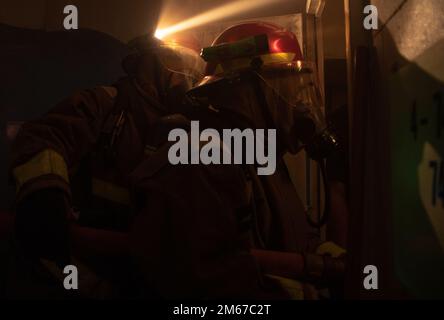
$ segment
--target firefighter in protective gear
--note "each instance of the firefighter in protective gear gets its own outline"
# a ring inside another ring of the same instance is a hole
[[[322,100],[317,82],[316,66],[304,60],[295,35],[274,24],[259,22],[249,22],[234,26],[226,30],[216,39],[211,47],[203,49],[202,56],[207,61],[206,76],[201,83],[190,91],[189,95],[204,106],[209,105],[220,114],[232,114],[236,119],[235,127],[243,128],[247,127],[277,129],[279,165],[275,174],[269,177],[255,177],[253,171],[249,171],[253,187],[255,215],[256,221],[252,228],[254,236],[251,245],[253,254],[259,262],[264,273],[271,273],[325,286],[339,284],[343,275],[344,269],[343,257],[346,251],[332,243],[321,243],[316,231],[326,221],[314,222],[307,218],[302,204],[292,184],[283,155],[287,152],[295,154],[304,148],[311,157],[323,166],[323,159],[337,147],[336,137],[328,131],[323,117]],[[304,285],[279,278],[287,287],[292,287],[295,298],[302,298],[304,291]],[[299,255],[285,255],[276,252],[299,253]],[[306,298],[316,290],[306,290]],[[327,218],[328,210],[323,216]],[[330,200],[326,197],[327,205]]]
[[[166,128],[187,127],[188,120],[200,120],[203,127],[220,129],[253,127],[276,128],[280,131],[278,146],[281,153],[290,150],[295,152],[316,136],[318,127],[313,126],[317,111],[306,107],[314,105],[291,100],[291,95],[275,94],[279,87],[265,81],[264,91],[271,107],[260,105],[256,89],[251,87],[249,80],[258,78],[235,78],[236,70],[260,66],[261,51],[252,57],[245,55],[221,66],[229,71],[219,76],[220,82],[207,78],[189,94],[191,101],[183,106],[180,99],[194,78],[194,55],[186,53],[187,69],[180,63],[174,50],[138,39],[132,43],[140,50],[125,60],[124,65],[129,75],[113,88],[100,88],[82,94],[54,109],[41,120],[25,125],[16,142],[16,155],[12,171],[18,185],[17,233],[20,246],[32,256],[50,258],[63,266],[78,243],[73,244],[66,231],[73,226],[64,218],[72,206],[76,224],[101,230],[100,236],[85,236],[95,270],[114,280],[116,274],[140,274],[146,285],[163,298],[288,298],[288,294],[277,285],[289,273],[295,277],[335,278],[336,272],[325,272],[324,265],[329,270],[340,270],[336,260],[327,258],[325,249],[319,256],[309,254],[316,251],[320,240],[310,236],[313,230],[303,214],[304,208],[293,187],[284,162],[280,160],[275,175],[268,177],[258,177],[251,166],[170,166],[167,157]],[[135,265],[109,267],[106,250],[129,255]],[[291,252],[290,268],[271,265],[269,251]],[[292,283],[292,296],[309,295],[311,287]],[[258,23],[261,28],[257,34],[286,34],[272,25]],[[267,55],[271,62],[282,62],[281,57],[299,57],[300,50],[288,55],[275,54]],[[112,246],[93,246],[105,238],[111,238]],[[312,101],[316,96],[308,89],[302,101]],[[86,260],[84,248],[74,253]],[[119,283],[123,287],[132,280],[124,278]],[[76,229],[74,234],[83,233],[89,229]],[[263,273],[272,273],[274,277],[263,277]],[[209,103],[213,108],[201,108]]]
[[[303,62],[300,48],[294,35],[274,25],[265,23],[246,23],[227,29],[215,42],[213,47],[203,50],[202,55],[208,60],[206,77],[187,94],[190,100],[184,110],[187,120],[198,120],[201,128],[212,128],[220,133],[225,129],[267,128],[278,130],[278,161],[275,175],[258,177],[255,165],[172,165],[167,161],[170,144],[166,143],[138,166],[130,177],[139,211],[131,233],[131,249],[146,282],[162,296],[170,298],[286,298],[316,298],[317,292],[312,284],[323,286],[340,283],[344,267],[342,259],[344,250],[330,243],[321,244],[315,229],[307,219],[303,205],[293,185],[282,155],[288,151],[296,152],[305,146],[315,158],[320,158],[330,149],[332,141],[322,126],[314,68]]]
[[[176,43],[172,45],[144,35],[130,43],[133,53],[124,60],[123,66],[128,75],[112,86],[80,91],[60,103],[41,118],[24,124],[14,142],[11,172],[17,188],[15,226],[17,245],[24,255],[34,261],[45,259],[62,266],[68,265],[73,254],[88,262],[99,275],[114,278],[133,273],[124,271],[127,267],[120,258],[129,256],[124,241],[135,213],[130,193],[127,177],[139,162],[157,146],[157,128],[163,118],[177,111],[187,90],[202,77],[204,64],[200,57],[193,51]],[[121,279],[119,285],[125,286],[129,279]]]

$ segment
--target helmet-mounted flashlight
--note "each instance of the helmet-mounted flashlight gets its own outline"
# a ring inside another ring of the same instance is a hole
[[[267,34],[259,35],[242,39],[238,41],[229,43],[225,43],[218,45],[210,47],[203,48],[201,53],[201,57],[207,62],[220,62],[239,58],[252,57],[261,55],[269,53],[269,43]]]

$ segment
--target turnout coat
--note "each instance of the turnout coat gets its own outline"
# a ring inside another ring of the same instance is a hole
[[[169,89],[162,91],[152,84],[158,81],[165,81],[166,76],[153,75],[151,79],[144,75],[137,78],[129,77],[121,80],[111,87],[101,87],[77,92],[57,105],[41,118],[24,124],[14,144],[11,172],[17,186],[17,202],[39,189],[54,187],[64,190],[73,208],[70,216],[75,217],[75,225],[114,232],[119,236],[107,242],[89,234],[80,241],[80,255],[89,251],[91,260],[97,261],[103,255],[121,255],[131,263],[132,270],[162,297],[225,297],[258,298],[283,297],[283,292],[268,283],[261,274],[260,267],[250,253],[252,248],[289,252],[309,252],[316,247],[318,241],[310,236],[312,231],[306,220],[302,204],[292,184],[284,161],[279,159],[275,175],[258,177],[255,169],[236,165],[185,165],[173,166],[168,163],[164,129],[161,119],[181,112],[181,104],[174,93],[181,92],[180,81],[168,77]]]

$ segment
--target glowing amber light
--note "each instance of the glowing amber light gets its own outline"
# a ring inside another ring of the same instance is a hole
[[[182,31],[191,29],[237,15],[247,12],[251,10],[273,5],[277,3],[287,1],[287,0],[241,0],[232,2],[208,11],[188,19],[171,26],[164,28],[158,28],[155,33],[155,38],[162,39],[169,35]],[[160,24],[162,26],[162,20]]]

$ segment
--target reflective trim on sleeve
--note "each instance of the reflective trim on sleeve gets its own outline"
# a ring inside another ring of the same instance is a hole
[[[113,202],[124,205],[130,205],[131,201],[130,198],[130,194],[129,190],[111,183],[106,181],[95,178],[92,178],[92,191],[93,195],[107,200]]]
[[[50,149],[46,149],[36,155],[29,161],[13,169],[13,175],[16,181],[17,191],[18,191],[29,181],[44,175],[54,175],[58,176],[64,180],[65,182],[69,183],[69,179],[67,165],[63,157],[58,153]]]

